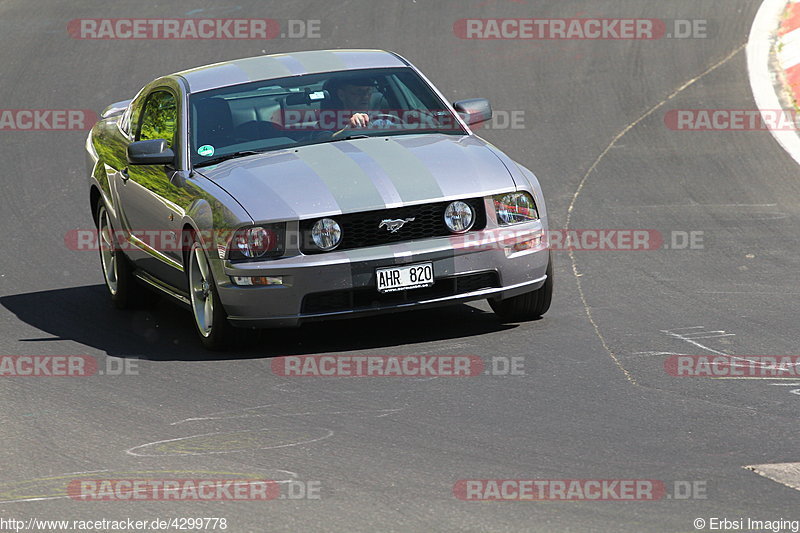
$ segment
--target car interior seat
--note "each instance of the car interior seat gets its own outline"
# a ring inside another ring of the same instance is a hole
[[[196,128],[194,134],[195,146],[211,145],[216,148],[235,144],[233,121],[232,113],[228,104],[223,98],[213,97],[198,101],[193,105],[194,121]]]

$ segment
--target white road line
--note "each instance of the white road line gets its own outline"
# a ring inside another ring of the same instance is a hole
[[[688,332],[683,334],[675,332],[679,330],[661,330],[664,334],[684,341],[704,350],[709,351],[718,355],[729,356],[730,354],[713,349],[698,342],[685,335],[688,335],[705,333],[707,332]],[[704,328],[704,326],[694,326],[696,327],[684,328],[678,328],[681,329],[697,329]]]
[[[238,431],[208,433],[177,438],[162,440],[148,443],[128,449],[126,453],[130,455],[142,457],[192,456],[225,454],[245,452],[255,450],[261,450],[291,447],[317,442],[329,438],[334,435],[334,431],[324,428],[319,428],[327,433],[320,437],[283,444],[275,445],[261,446],[220,451],[192,452],[178,452],[153,454],[139,453],[135,451],[143,448],[152,447],[160,444],[164,444],[204,437],[221,436],[230,436],[243,433],[252,433],[272,431],[272,428],[263,428],[265,429]]]
[[[276,417],[274,418],[297,416],[337,415],[359,414],[366,413],[382,413],[375,417],[383,417],[398,412],[403,411],[405,407],[399,408],[373,409],[340,410],[338,411],[315,411],[288,413],[275,412],[251,414],[214,416],[214,414],[202,417],[196,417],[184,419],[170,424],[171,425],[176,425],[188,422],[223,420],[229,420],[249,418]],[[328,401],[330,400],[319,400],[314,402]],[[257,408],[242,409],[245,410],[252,410]]]

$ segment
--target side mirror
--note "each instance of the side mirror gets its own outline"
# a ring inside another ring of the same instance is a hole
[[[163,139],[156,139],[154,140],[145,140],[134,142],[128,145],[127,150],[127,159],[129,164],[134,165],[164,165],[174,163],[175,155],[173,151],[167,147],[167,141]]]
[[[489,120],[493,117],[493,113],[490,102],[486,99],[482,98],[477,98],[473,99],[461,100],[453,104],[454,108],[465,121],[468,125],[472,125],[484,122]]]

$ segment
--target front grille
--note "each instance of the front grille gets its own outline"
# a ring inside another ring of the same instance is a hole
[[[342,229],[342,242],[335,250],[345,250],[436,237],[453,235],[444,223],[444,212],[451,201],[419,205],[340,215],[329,217],[336,220]],[[300,229],[303,237],[301,251],[306,254],[324,253],[313,244],[311,233],[312,225],[319,219],[301,220]],[[462,200],[474,209],[476,219],[471,232],[485,229],[486,219],[484,201],[481,197],[472,199]],[[382,221],[390,219],[408,219],[414,217],[414,222],[408,222],[395,233],[380,227]]]
[[[362,310],[385,307],[405,303],[464,294],[487,288],[497,288],[501,286],[498,273],[494,271],[488,271],[479,273],[436,279],[434,285],[429,287],[386,293],[379,293],[375,287],[370,287],[309,294],[303,299],[302,308],[302,314],[312,314],[354,310]]]

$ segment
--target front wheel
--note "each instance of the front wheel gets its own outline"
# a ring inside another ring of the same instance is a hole
[[[220,301],[209,262],[202,245],[195,234],[188,258],[188,276],[191,306],[197,331],[203,345],[208,349],[217,351],[227,349],[230,345],[232,327],[228,324],[227,316]]]
[[[502,300],[496,300],[490,299],[489,303],[492,309],[500,318],[503,322],[520,322],[535,319],[545,314],[549,309],[551,304],[553,289],[553,270],[552,253],[548,258],[548,265],[546,271],[547,279],[540,289]]]
[[[138,295],[143,289],[138,287],[133,273],[134,269],[130,262],[120,248],[115,237],[111,224],[109,212],[104,204],[100,202],[97,209],[97,221],[101,264],[106,285],[113,303],[118,309],[127,309],[136,307],[141,299]]]

